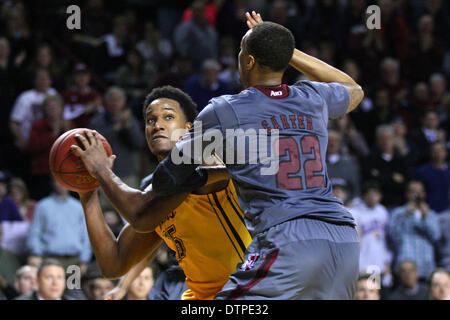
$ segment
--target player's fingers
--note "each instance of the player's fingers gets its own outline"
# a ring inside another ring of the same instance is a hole
[[[95,142],[93,142],[97,145],[102,145],[102,142],[99,135],[97,131],[93,130],[92,132]]]
[[[91,130],[85,130],[84,133],[90,145],[95,145],[95,139],[93,135]]]
[[[80,134],[76,134],[75,137],[81,144],[84,150],[85,150],[89,147],[90,143],[88,141],[84,136]]]
[[[109,157],[110,161],[111,169],[112,169],[114,162],[116,158],[116,155],[112,155]]]
[[[251,29],[255,24],[256,24],[256,22],[250,14],[249,12],[246,12],[247,23]]]
[[[82,156],[83,152],[83,151],[79,146],[75,145],[71,145],[70,149],[71,149],[74,154],[80,157]]]
[[[258,23],[262,23],[263,21],[261,15],[259,13],[255,16],[257,17],[255,18]]]

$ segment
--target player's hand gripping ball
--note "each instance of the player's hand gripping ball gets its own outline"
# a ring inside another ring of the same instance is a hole
[[[75,136],[79,134],[84,136],[84,131],[93,131],[85,128],[77,128],[66,132],[59,137],[54,143],[50,152],[49,162],[51,171],[56,180],[66,188],[75,192],[85,192],[92,191],[98,188],[99,184],[98,180],[91,176],[89,173],[80,157],[71,149],[71,145],[80,145],[79,141]],[[103,143],[104,148],[108,157],[112,155],[112,150],[110,145],[104,137],[98,133],[97,134]]]

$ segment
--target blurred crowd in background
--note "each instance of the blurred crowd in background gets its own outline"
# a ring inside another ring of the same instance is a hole
[[[364,88],[365,98],[356,110],[343,118],[330,121],[327,164],[335,195],[343,201],[356,219],[361,240],[360,277],[356,299],[450,299],[450,171],[448,166],[450,93],[449,6],[444,0],[296,0],[206,0],[184,1],[136,0],[120,1],[0,0],[0,297],[4,299],[98,299],[115,286],[115,282],[102,277],[89,243],[82,208],[76,196],[54,182],[49,171],[48,158],[52,144],[60,134],[72,128],[85,127],[97,130],[108,140],[117,156],[113,172],[133,188],[154,168],[155,162],[146,145],[141,111],[144,98],[155,86],[170,85],[184,89],[202,109],[211,98],[224,94],[238,93],[241,89],[236,61],[241,38],[247,30],[244,13],[252,9],[262,14],[263,19],[284,25],[294,33],[297,48],[344,71]],[[126,299],[164,299],[160,292],[168,275],[175,273],[180,284],[184,278],[168,248],[162,246],[155,261],[132,285]],[[124,223],[104,196],[102,204],[106,221],[117,237]],[[81,30],[68,30],[66,8],[75,2],[81,7]],[[373,3],[381,8],[381,29],[369,30],[366,26],[366,8]],[[81,282],[77,289],[67,289],[71,264],[80,266]],[[290,67],[285,74],[285,83],[290,84],[306,78]]]

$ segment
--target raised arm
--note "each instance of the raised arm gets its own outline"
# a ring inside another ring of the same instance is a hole
[[[122,276],[128,272],[131,268],[150,255],[160,246],[162,240],[155,232],[143,233],[139,233],[134,230],[128,225],[124,227],[117,239],[107,225],[104,219],[98,196],[98,191],[80,194],[80,199],[84,210],[88,232],[91,244],[98,263],[104,276],[108,278],[117,278]]]
[[[348,91],[350,98],[349,107],[348,105],[347,113],[352,111],[357,107],[364,97],[364,93],[362,89],[350,76],[343,72],[314,57],[313,57],[295,48],[290,64],[294,68],[305,75],[309,80],[328,83],[334,82],[339,83]],[[263,21],[260,15],[253,11],[252,14],[246,12],[247,24],[250,29],[255,25]]]

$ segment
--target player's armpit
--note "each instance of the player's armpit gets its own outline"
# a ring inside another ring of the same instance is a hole
[[[364,96],[364,92],[361,86],[357,85],[358,84],[346,83],[340,83],[341,85],[345,87],[345,88],[349,94],[350,99],[349,101],[349,105],[347,110],[346,113],[348,113],[354,110],[360,103],[363,100]]]

